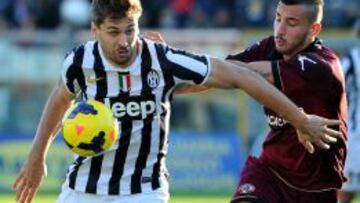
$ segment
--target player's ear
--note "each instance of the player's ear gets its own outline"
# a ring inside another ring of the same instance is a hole
[[[311,27],[311,35],[315,37],[319,35],[322,29],[322,24],[320,23],[314,23]]]
[[[91,30],[90,28],[92,36],[92,37],[96,39],[97,37],[97,33],[99,28],[98,27],[94,22],[91,22]]]

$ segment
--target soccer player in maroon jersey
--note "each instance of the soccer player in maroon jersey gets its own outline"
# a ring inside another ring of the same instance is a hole
[[[344,124],[340,127],[343,137],[335,144],[326,150],[329,146],[311,148],[311,146],[307,148],[310,153],[301,145],[302,140],[298,141],[296,130],[283,118],[265,107],[267,121],[271,129],[263,145],[263,150],[259,158],[249,157],[244,166],[239,183],[231,203],[250,202],[281,203],[285,202],[310,203],[337,203],[336,193],[346,179],[343,174],[343,170],[346,153],[346,119],[347,113],[343,74],[337,57],[334,52],[325,46],[317,37],[321,30],[321,22],[323,11],[323,0],[279,0],[274,21],[274,35],[262,40],[239,54],[227,56],[227,59],[238,63],[243,62],[253,65],[253,69],[272,83],[307,113],[319,115],[327,118],[343,120]]]
[[[317,38],[322,28],[321,23],[323,12],[323,0],[279,0],[274,21],[274,35],[264,39],[240,53],[226,58],[236,64],[248,63],[252,69],[260,74],[279,89],[307,113],[314,114],[329,118],[342,120],[343,124],[339,129],[343,135],[336,144],[331,146],[318,140],[313,142],[317,147],[310,144],[308,139],[298,135],[295,128],[284,119],[269,109],[265,108],[267,121],[271,129],[263,145],[263,151],[259,158],[249,157],[243,169],[237,189],[231,203],[247,203],[251,202],[270,203],[337,203],[336,193],[346,179],[343,174],[344,162],[346,154],[346,120],[347,112],[344,85],[344,79],[338,59],[334,52],[322,44],[321,40]],[[193,86],[180,89],[178,93],[198,92],[207,88]],[[159,33],[148,33],[148,37],[156,40],[163,41]]]

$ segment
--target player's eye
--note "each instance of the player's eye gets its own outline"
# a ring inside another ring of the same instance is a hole
[[[112,36],[115,36],[119,34],[119,32],[117,31],[108,31],[107,33]]]
[[[126,35],[131,35],[134,31],[134,29],[130,29],[125,31]]]
[[[298,24],[298,22],[294,21],[288,21],[288,25],[291,27],[296,27]]]

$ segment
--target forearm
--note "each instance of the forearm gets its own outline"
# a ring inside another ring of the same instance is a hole
[[[269,82],[273,84],[274,83],[274,79],[272,71],[271,62],[269,61],[257,61],[248,63],[240,62],[242,61],[230,60],[226,60],[229,62],[235,65],[249,69],[259,74],[265,79]]]
[[[212,59],[212,71],[210,77],[205,85],[210,87],[227,88],[236,88],[244,90],[248,94],[262,104],[271,109],[277,113],[282,116],[296,127],[302,127],[303,121],[307,118],[305,113],[301,112],[299,108],[290,100],[282,93],[267,81],[258,74],[253,71],[245,65],[239,66],[216,59]]]
[[[237,88],[240,87],[248,94],[262,104],[280,115],[296,127],[300,127],[303,123],[306,118],[306,114],[299,109],[293,102],[277,89],[271,85],[258,74],[248,70],[246,74],[244,74],[244,71],[240,71],[242,75],[247,75],[241,81],[237,79],[237,84],[235,85]],[[248,83],[248,85],[244,85],[244,83]]]
[[[210,88],[204,86],[196,85],[183,85],[181,86],[176,88],[174,92],[176,93],[174,94],[183,94],[196,93],[203,92],[210,89]]]
[[[62,91],[58,88],[53,90],[46,104],[37,129],[30,154],[32,156],[37,158],[35,159],[45,160],[47,153],[49,147],[52,141],[55,136],[57,131],[61,124],[61,120],[64,113],[71,104],[71,100],[65,97],[58,91]]]

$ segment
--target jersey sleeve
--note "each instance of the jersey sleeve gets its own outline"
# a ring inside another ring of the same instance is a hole
[[[64,60],[61,74],[61,78],[64,85],[70,94],[76,95],[80,90],[81,89],[78,81],[79,77],[79,71],[81,68],[81,64],[79,64],[77,58],[79,54],[78,53],[79,51],[74,49],[71,53],[66,56]]]
[[[173,79],[175,84],[183,84],[200,85],[206,82],[210,74],[211,70],[211,66],[209,56],[192,53],[182,50],[176,49],[169,47],[163,47],[164,49],[163,65],[166,69],[166,73],[170,75]]]
[[[239,61],[246,62],[246,63],[255,61],[266,60],[267,58],[267,48],[269,44],[271,39],[267,38],[257,42],[241,52],[233,55],[228,55],[226,58],[226,60],[235,60]]]
[[[307,89],[310,93],[310,91],[317,92],[328,92],[334,78],[331,67],[330,66],[330,62],[326,62],[315,54],[307,53],[306,54],[298,56],[289,61],[282,60],[272,61],[272,69],[275,85],[285,93],[290,94],[295,92],[298,90],[302,90]]]

